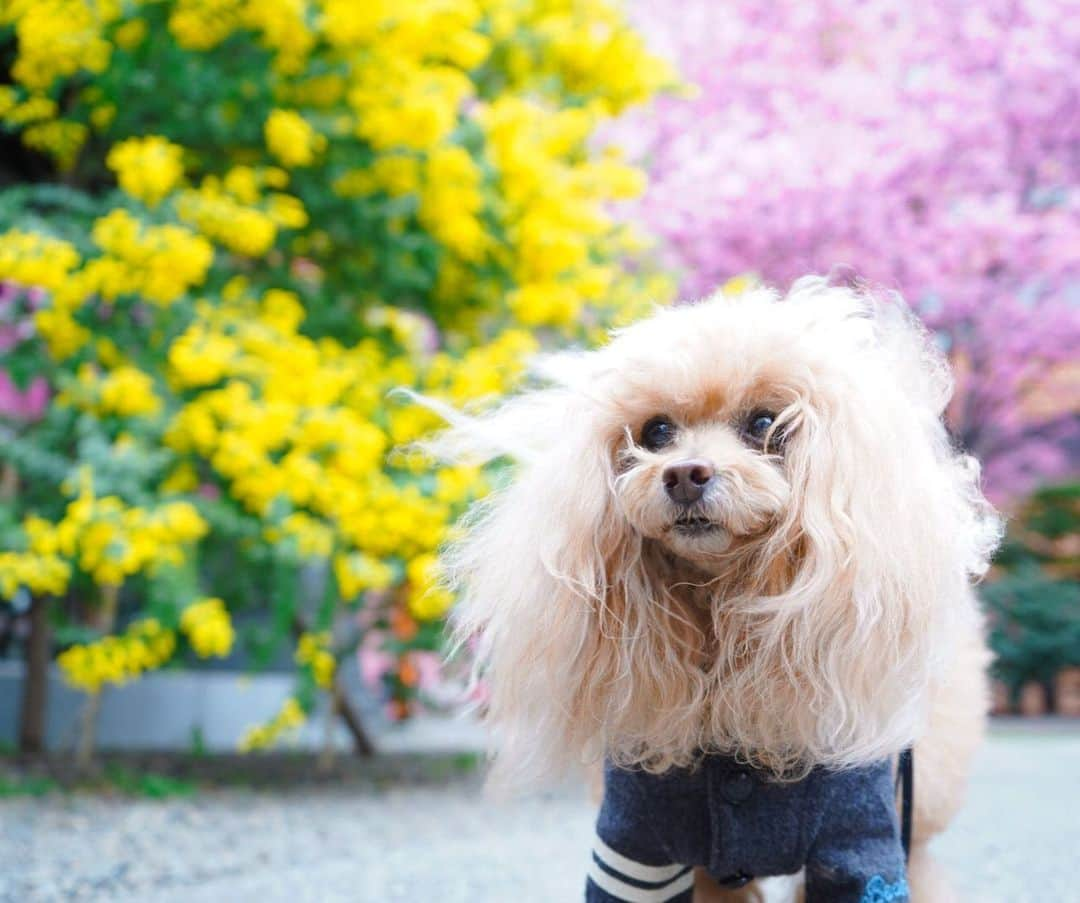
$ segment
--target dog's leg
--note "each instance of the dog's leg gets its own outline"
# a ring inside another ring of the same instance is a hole
[[[709,875],[703,868],[696,868],[693,901],[697,903],[764,903],[765,897],[761,890],[759,882],[755,881],[735,890],[721,888]]]
[[[986,671],[990,656],[980,631],[974,630],[958,643],[951,675],[934,692],[927,732],[915,745],[913,842],[908,869],[912,903],[950,903],[959,899],[951,887],[947,874],[928,850],[929,839],[946,829],[962,805],[973,757],[983,738],[989,701],[989,689]]]
[[[913,845],[908,865],[908,881],[911,893],[911,903],[956,903],[959,899],[955,893],[946,872],[937,862],[928,848],[927,843]]]
[[[984,736],[989,704],[989,689],[986,671],[990,656],[980,633],[974,632],[959,642],[948,679],[933,691],[927,732],[915,745],[913,836],[914,844],[924,843],[947,827],[962,806],[973,757]]]

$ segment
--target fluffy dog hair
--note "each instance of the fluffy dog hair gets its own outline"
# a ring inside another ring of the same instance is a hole
[[[767,288],[670,308],[619,332],[599,351],[553,355],[539,365],[547,383],[473,419],[458,415],[434,448],[443,457],[481,461],[508,454],[518,462],[513,478],[474,510],[444,561],[463,598],[454,618],[457,640],[474,644],[478,672],[488,684],[487,716],[496,740],[495,780],[514,784],[603,756],[656,771],[690,764],[704,752],[724,752],[788,780],[816,765],[845,766],[879,760],[925,737],[935,708],[965,736],[944,758],[959,756],[973,744],[986,706],[981,618],[970,583],[985,570],[1000,533],[999,521],[978,490],[978,466],[954,448],[940,419],[952,389],[947,365],[932,339],[901,303],[808,276],[782,298]],[[686,457],[710,462],[717,474],[691,516],[664,491],[666,467]],[[652,449],[643,444],[643,428],[658,415],[669,419],[671,443]],[[766,435],[748,440],[746,419],[764,411],[771,421]],[[966,688],[949,698],[936,698],[951,685]]]

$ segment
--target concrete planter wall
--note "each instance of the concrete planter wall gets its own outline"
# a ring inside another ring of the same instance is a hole
[[[273,717],[294,687],[292,674],[271,672],[252,674],[223,671],[155,671],[128,685],[103,691],[97,734],[99,750],[192,752],[233,753],[247,728]],[[473,721],[447,717],[424,716],[402,725],[388,724],[375,701],[360,688],[354,674],[345,674],[350,696],[360,712],[378,750],[385,753],[480,751],[483,746],[482,733]],[[52,751],[72,750],[84,696],[66,685],[55,668],[50,671],[45,745]],[[23,667],[21,662],[0,662],[0,742],[12,746],[17,738]],[[315,750],[322,748],[326,723],[325,707],[280,745],[286,749]],[[351,739],[340,722],[333,725],[334,744],[342,750],[352,749]]]
[[[293,680],[289,674],[267,673],[252,675],[223,672],[168,671],[147,674],[131,684],[104,690],[98,723],[98,745],[100,749],[187,751],[198,748],[210,752],[234,752],[247,727],[270,719],[293,689]],[[45,745],[52,750],[72,749],[84,695],[66,686],[55,668],[50,671]],[[23,669],[20,663],[0,662],[0,738],[11,744],[16,739]],[[323,719],[315,717],[299,730],[293,743],[302,749],[319,748],[323,738]],[[343,729],[335,740],[343,747],[348,747],[348,738]]]

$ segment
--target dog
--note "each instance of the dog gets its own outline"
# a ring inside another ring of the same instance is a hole
[[[520,787],[574,765],[600,762],[647,779],[694,772],[714,756],[776,786],[867,768],[914,746],[914,830],[904,889],[862,899],[904,899],[932,903],[954,899],[947,879],[927,851],[927,841],[946,827],[961,806],[970,761],[983,733],[989,699],[983,619],[972,584],[986,569],[1001,534],[1000,519],[980,493],[978,465],[953,446],[941,419],[952,390],[948,366],[933,338],[898,298],[806,276],[783,295],[764,287],[667,308],[618,332],[599,350],[553,354],[536,368],[546,382],[474,417],[459,416],[432,447],[442,457],[477,462],[508,455],[518,463],[511,479],[475,508],[443,559],[448,579],[461,595],[453,626],[458,645],[470,645],[486,689],[486,714],[495,748],[491,779],[496,785]],[[764,873],[722,887],[701,861],[678,864],[698,867],[696,899],[750,900],[761,898]],[[812,892],[808,872],[806,899],[849,899]],[[662,883],[648,899],[669,899]]]

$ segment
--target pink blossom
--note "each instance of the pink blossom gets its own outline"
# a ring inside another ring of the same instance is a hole
[[[379,648],[375,644],[366,642],[356,651],[361,678],[365,685],[372,689],[381,689],[383,676],[394,667],[396,661],[395,657]]]
[[[25,390],[20,390],[5,371],[0,370],[0,416],[23,422],[32,422],[43,418],[51,394],[48,383],[43,377],[34,377]]]
[[[1080,287],[1080,20],[1063,0],[991,0],[977,5],[951,0],[923,3],[881,0],[856,3],[740,0],[636,0],[634,14],[658,50],[668,55],[700,92],[692,99],[668,98],[621,121],[609,136],[627,146],[651,171],[651,188],[630,211],[665,239],[666,259],[681,275],[686,296],[701,296],[733,276],[751,272],[782,288],[801,275],[847,265],[867,282],[901,291],[968,370],[952,413],[955,433],[984,460],[988,489],[1002,502],[1028,490],[1038,481],[1076,471],[1078,394],[1060,372],[1080,344],[1076,313]]]
[[[421,691],[433,692],[438,690],[442,684],[442,660],[440,655],[436,652],[416,650],[410,653],[410,660],[417,670],[418,677],[417,686]]]
[[[204,482],[199,485],[197,492],[199,497],[211,501],[217,501],[221,496],[221,490],[217,485],[208,482]]]

